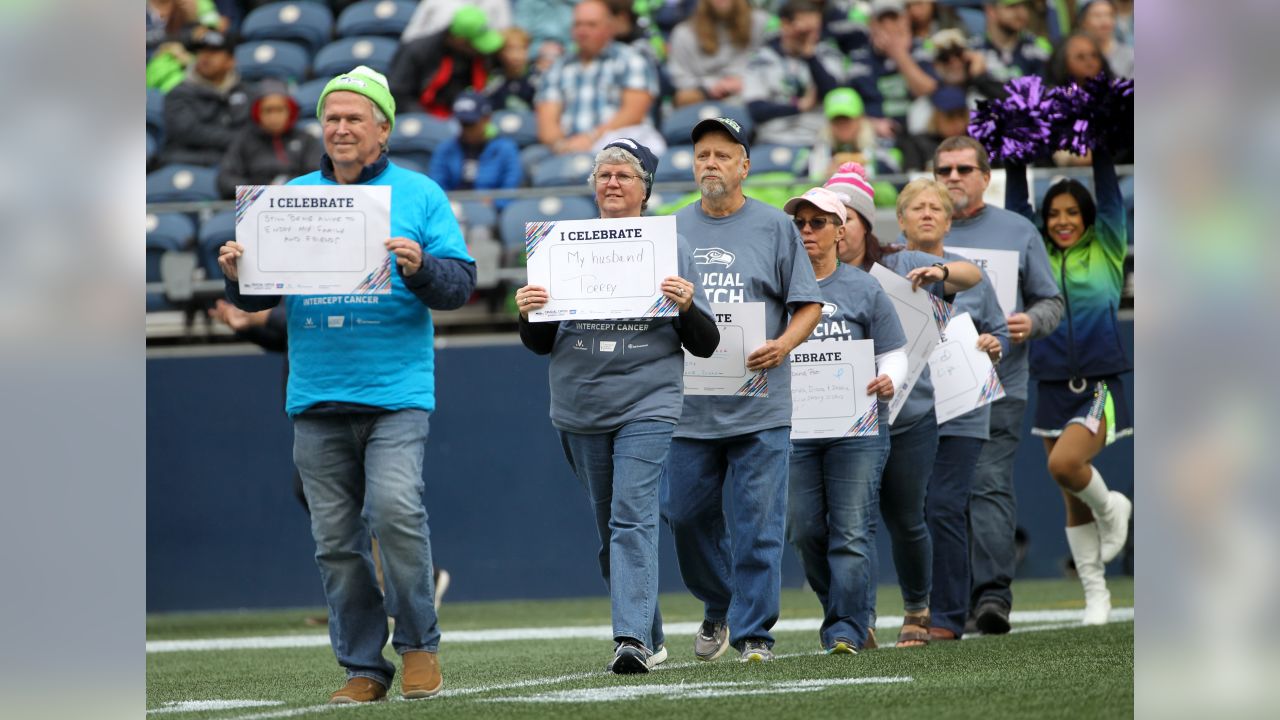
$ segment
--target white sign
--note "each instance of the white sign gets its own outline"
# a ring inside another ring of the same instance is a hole
[[[236,239],[245,249],[238,262],[240,292],[247,295],[324,294],[390,294],[395,260],[384,244],[390,237],[391,192],[388,186],[349,185],[283,186],[237,186],[236,215]]]
[[[747,369],[746,358],[765,342],[765,308],[762,302],[745,303],[710,303],[720,334],[720,343],[710,358],[699,358],[686,351],[684,374],[685,393],[691,395],[729,395],[759,397],[768,397],[767,370],[752,372]]]
[[[925,367],[934,348],[941,339],[941,332],[951,311],[950,305],[923,289],[913,290],[910,281],[877,263],[872,268],[870,273],[881,285],[892,301],[907,339],[908,374],[903,386],[898,388],[889,404],[889,422],[893,423]]]
[[[547,288],[550,298],[546,306],[528,314],[531,322],[677,316],[677,305],[660,291],[664,277],[678,275],[676,219],[666,216],[526,223],[526,247],[529,284]]]
[[[878,432],[878,403],[875,395],[868,395],[866,387],[875,377],[874,340],[842,341],[823,341],[811,340],[800,345],[790,354],[793,409],[791,438],[796,439],[876,436]]]
[[[1016,312],[1019,271],[1019,253],[1015,251],[977,248],[947,246],[946,251],[962,256],[971,261],[984,271],[995,289],[998,302],[1002,311],[1006,317]]]
[[[944,423],[1004,397],[1005,392],[987,352],[977,349],[978,332],[968,312],[950,318],[942,341],[934,350],[929,360],[934,392],[934,402],[938,425]]]

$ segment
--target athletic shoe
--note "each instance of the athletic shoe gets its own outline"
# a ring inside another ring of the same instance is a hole
[[[614,658],[606,665],[607,670],[616,674],[630,674],[647,673],[653,665],[654,654],[637,641],[627,637],[617,644]]]
[[[712,661],[722,656],[726,651],[729,645],[729,629],[726,622],[715,622],[705,619],[700,628],[695,635],[695,656],[701,661]]]
[[[366,677],[352,677],[347,680],[343,687],[333,693],[329,700],[329,704],[351,704],[364,703],[384,700],[388,689],[378,682]]]
[[[1101,545],[1100,551],[1102,563],[1107,563],[1114,559],[1124,547],[1128,537],[1129,525],[1133,507],[1131,502],[1124,494],[1117,491],[1110,491],[1107,513],[1094,513]]]
[[[830,655],[857,655],[857,649],[851,640],[844,638],[838,638],[832,646],[826,649],[826,653]]]
[[[648,664],[651,669],[664,662],[668,659],[668,652],[664,644],[658,646],[657,650],[654,652],[649,660]]]
[[[1009,617],[1009,611],[1001,602],[994,600],[986,600],[979,603],[975,611],[975,624],[980,632],[988,635],[1005,634],[1009,632],[1011,628]]]
[[[741,653],[741,662],[748,663],[760,663],[772,661],[775,656],[764,640],[746,640]]]
[[[435,567],[433,571],[435,592],[434,595],[434,606],[437,611],[441,608],[443,598],[449,587],[451,582],[451,577],[448,571],[442,568]]]

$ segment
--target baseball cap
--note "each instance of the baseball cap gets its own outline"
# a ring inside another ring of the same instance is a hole
[[[739,123],[731,118],[721,117],[703,119],[692,128],[691,135],[691,141],[695,144],[702,135],[711,130],[716,130],[728,133],[736,142],[743,146],[746,156],[750,158],[750,147]]]
[[[844,117],[858,118],[864,115],[864,104],[859,94],[851,88],[841,87],[829,91],[824,100],[824,113],[827,118]]]
[[[472,91],[467,91],[462,93],[457,97],[452,106],[452,114],[459,122],[468,124],[477,122],[492,114],[492,106],[488,99],[479,93]]]
[[[787,214],[794,215],[801,204],[806,202],[815,206],[819,209],[836,215],[842,224],[847,221],[847,211],[844,203],[840,197],[832,191],[823,187],[815,187],[806,191],[803,195],[790,198],[784,206],[784,210]]]
[[[185,44],[190,51],[195,52],[202,50],[223,50],[229,52],[234,51],[235,43],[234,39],[230,34],[202,27],[198,27],[193,29],[187,37]]]
[[[883,14],[890,13],[905,14],[905,4],[904,0],[873,0],[870,6],[870,17],[875,18]]]
[[[932,104],[938,110],[946,112],[961,110],[967,108],[967,97],[963,88],[953,85],[941,85],[931,97]]]
[[[483,54],[492,54],[501,48],[504,42],[502,35],[488,26],[488,18],[483,10],[474,6],[467,5],[458,9],[453,16],[449,30],[450,34],[460,37],[469,41],[473,48]]]
[[[631,138],[619,138],[603,146],[602,150],[612,147],[618,147],[636,158],[645,174],[646,192],[644,199],[648,200],[650,196],[654,177],[658,164],[658,160],[651,150],[644,145]]]

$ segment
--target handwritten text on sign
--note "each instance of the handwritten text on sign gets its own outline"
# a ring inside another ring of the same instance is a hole
[[[650,297],[655,293],[655,258],[653,244],[647,241],[611,241],[596,243],[576,243],[572,245],[555,245],[550,248],[551,294],[554,299],[571,300],[597,298]]]
[[[878,432],[876,397],[867,394],[866,387],[875,374],[873,341],[821,341],[811,340],[797,347],[791,354],[791,384],[793,407],[791,438],[802,439],[874,435]]]
[[[288,271],[303,268],[315,272],[359,272],[365,265],[365,247],[363,241],[365,219],[363,213],[348,211],[326,211],[294,212],[264,211],[258,214],[258,236],[262,241],[258,255],[258,269],[264,272]]]

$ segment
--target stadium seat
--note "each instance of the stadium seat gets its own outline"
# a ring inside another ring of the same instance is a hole
[[[431,154],[440,143],[457,135],[460,129],[455,120],[445,120],[420,112],[397,113],[395,126],[389,139],[389,150],[393,154],[414,159],[425,169],[429,167]]]
[[[220,199],[216,181],[218,169],[181,163],[174,163],[155,170],[147,175],[146,184],[146,203],[206,201],[215,201]]]
[[[746,136],[750,139],[754,127],[749,114],[744,106],[730,103],[706,102],[677,108],[669,114],[662,124],[661,131],[669,145],[679,145],[691,143],[690,135],[693,127],[702,120],[717,117],[729,117],[738,122]]]
[[[206,276],[211,279],[222,279],[224,276],[217,262],[218,249],[227,242],[235,239],[235,210],[228,210],[216,214],[203,221],[200,226],[197,239],[197,247],[199,262],[199,266],[205,269]]]
[[[148,128],[146,136],[146,155],[147,165],[149,168],[155,159],[159,149],[159,144],[152,130]]]
[[[590,219],[598,216],[597,208],[592,200],[579,196],[560,197],[549,196],[540,198],[528,198],[515,200],[502,211],[500,223],[500,235],[503,245],[509,248],[523,248],[525,241],[525,222],[552,220]]]
[[[588,152],[551,156],[538,163],[532,170],[531,184],[535,187],[570,186],[584,186],[593,167],[594,155]]]
[[[486,226],[493,227],[497,225],[497,213],[492,204],[480,201],[471,200],[469,201],[452,201],[451,205],[454,213],[459,222],[469,227],[474,226]]]
[[[986,36],[986,17],[982,7],[966,6],[953,7],[962,24],[961,28],[970,38],[982,38]]]
[[[164,140],[164,108],[165,94],[158,89],[148,89],[146,96],[146,125],[149,133],[153,134],[158,143]]]
[[[419,3],[406,0],[362,0],[346,7],[337,18],[336,33],[338,37],[349,37],[361,35],[375,35],[399,38]]]
[[[541,162],[552,156],[553,152],[548,146],[539,143],[535,143],[520,149],[520,159],[525,180],[524,185],[528,185],[534,170]]]
[[[334,20],[330,7],[319,3],[290,1],[286,2],[275,2],[255,8],[244,19],[240,32],[244,40],[282,40],[299,43],[313,53],[328,42],[332,36]]]
[[[693,147],[690,143],[681,145],[671,146],[660,160],[655,175],[655,182],[668,182],[693,181]]]
[[[314,117],[320,95],[330,79],[326,77],[310,80],[299,85],[292,91],[292,96],[299,106],[299,118]]]
[[[768,172],[785,172],[793,174],[802,174],[805,169],[802,159],[807,158],[808,152],[805,148],[771,144],[762,144],[751,147],[751,174],[762,174]]]
[[[298,82],[308,77],[309,53],[303,46],[293,43],[275,40],[245,42],[237,47],[235,53],[236,65],[241,77],[247,81],[253,82],[266,78],[274,78],[289,82]]]
[[[387,73],[393,57],[398,47],[398,41],[390,38],[374,36],[360,36],[339,39],[325,46],[316,54],[313,64],[313,75],[318,78],[330,78],[362,65],[367,66],[381,73]]]
[[[146,220],[146,283],[162,282],[161,259],[166,253],[180,251],[190,246],[195,235],[195,224],[185,213],[148,213]],[[163,293],[147,292],[146,297],[147,312],[172,309],[173,305],[168,302]]]
[[[389,154],[388,159],[400,167],[409,170],[423,174],[427,174],[429,165],[423,165],[419,158],[419,155],[397,154]]]
[[[299,115],[299,119],[296,124],[297,129],[306,132],[319,140],[323,140],[323,128],[322,124],[315,116],[314,106],[309,113],[305,108],[300,108]]]
[[[492,117],[492,122],[501,135],[511,138],[521,149],[537,142],[537,134],[536,121],[532,112],[524,111],[498,110]]]

